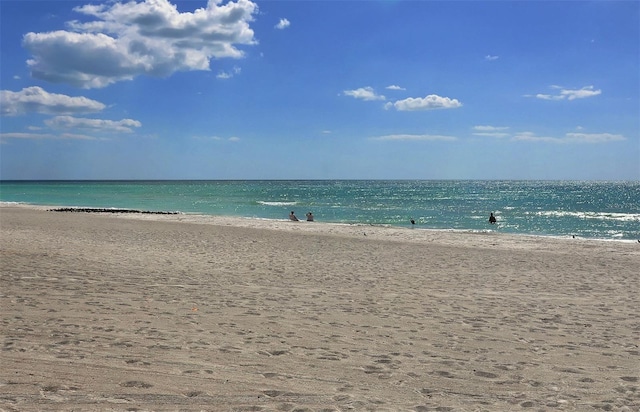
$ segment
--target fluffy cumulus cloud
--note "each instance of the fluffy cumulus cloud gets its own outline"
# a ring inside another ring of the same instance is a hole
[[[551,86],[552,89],[557,90],[557,93],[553,94],[542,94],[540,93],[535,95],[536,98],[544,100],[572,100],[586,98],[596,96],[601,94],[601,89],[595,90],[593,86],[586,86],[580,89],[567,89],[560,86]],[[528,97],[532,97],[529,94]]]
[[[446,97],[442,97],[437,95],[429,95],[423,98],[408,98],[403,100],[399,100],[393,103],[388,103],[384,106],[388,109],[393,108],[399,111],[418,111],[440,109],[447,109],[458,108],[462,106],[462,103],[457,100]]]
[[[88,113],[98,112],[104,109],[105,105],[97,101],[89,99],[85,97],[73,97],[61,94],[50,93],[39,87],[27,87],[18,92],[4,90],[0,91],[0,112],[2,116],[12,116],[25,115],[31,113],[58,115]]]
[[[369,87],[365,87],[352,90],[347,90],[343,91],[344,95],[367,101],[384,100],[386,99],[384,95],[378,95],[373,88],[368,86]]]
[[[277,25],[274,28],[282,30],[289,27],[290,25],[290,21],[285,18],[281,18]]]
[[[249,24],[257,10],[257,5],[249,0],[238,0],[224,4],[217,0],[210,0],[206,7],[190,12],[181,12],[167,0],[146,0],[142,2],[110,2],[78,7],[73,10],[83,15],[90,21],[72,21],[68,23],[68,29],[41,33],[27,33],[23,39],[23,45],[33,56],[27,62],[34,77],[56,83],[64,83],[84,88],[101,88],[118,81],[133,79],[136,75],[167,76],[178,71],[209,70],[210,59],[241,58],[244,53],[237,46],[255,44],[254,33]]]

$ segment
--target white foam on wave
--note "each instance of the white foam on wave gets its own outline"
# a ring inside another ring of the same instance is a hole
[[[273,201],[259,201],[256,203],[268,206],[292,206],[297,204],[296,200],[291,202]]]
[[[627,221],[640,221],[640,214],[630,213],[601,212],[581,212],[559,211],[542,211],[535,214],[539,216],[558,217],[574,217],[582,219],[606,220]]]

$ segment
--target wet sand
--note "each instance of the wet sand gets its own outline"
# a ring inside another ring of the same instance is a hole
[[[164,216],[64,213],[5,205],[0,208],[0,337],[0,411],[139,410],[342,411],[346,410],[405,411],[639,411],[640,400],[640,244],[502,235],[495,233],[476,234],[353,225],[171,215]]]

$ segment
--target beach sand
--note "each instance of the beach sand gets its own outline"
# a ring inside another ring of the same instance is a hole
[[[0,353],[0,411],[134,411],[138,410],[285,411],[333,411],[356,410],[389,411],[638,411],[640,407],[640,243],[630,243],[450,232],[368,226],[177,215],[151,216],[51,212],[30,207],[4,206],[0,208],[0,292],[2,349]]]

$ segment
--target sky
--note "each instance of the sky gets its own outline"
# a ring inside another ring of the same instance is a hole
[[[497,179],[640,180],[640,1],[628,1],[376,1],[122,0],[101,2],[0,0],[0,179],[99,179]]]

